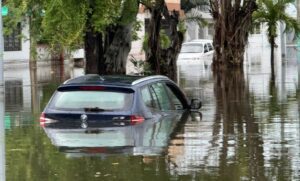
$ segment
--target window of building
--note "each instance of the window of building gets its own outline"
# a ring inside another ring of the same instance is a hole
[[[17,29],[14,29],[10,35],[8,35],[4,36],[4,51],[20,51],[21,49],[21,24],[19,23],[16,28]]]
[[[22,80],[7,80],[9,81],[5,81],[5,106],[6,110],[12,109],[17,110],[22,110],[23,106],[23,87],[22,89],[23,84]]]

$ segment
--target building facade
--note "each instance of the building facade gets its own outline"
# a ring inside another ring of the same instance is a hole
[[[4,53],[3,58],[4,62],[19,61],[29,61],[30,57],[30,41],[29,36],[30,38],[29,29],[29,23],[26,21],[21,21],[23,22],[19,23],[17,27],[13,30],[12,34],[8,35],[9,36],[4,36]]]

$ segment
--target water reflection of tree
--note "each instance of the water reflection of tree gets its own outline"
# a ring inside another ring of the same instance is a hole
[[[269,121],[273,123],[274,124],[279,121],[280,126],[280,130],[277,131],[280,135],[280,140],[278,140],[274,139],[273,143],[277,143],[272,147],[271,151],[273,156],[271,157],[270,162],[270,166],[268,171],[278,180],[292,180],[292,170],[293,172],[291,160],[289,154],[289,147],[285,145],[289,143],[286,139],[286,131],[285,126],[287,122],[286,118],[288,117],[287,110],[288,110],[287,106],[290,104],[285,104],[279,99],[278,90],[274,82],[271,77],[269,88],[269,95],[270,95],[268,111],[269,111]],[[283,79],[282,81],[282,88],[285,89],[284,85],[285,81]],[[276,144],[281,145],[277,147]]]
[[[37,62],[35,61],[30,61],[29,64],[30,76],[31,92],[32,110],[33,114],[36,114],[40,112],[39,101],[38,89],[37,72]]]
[[[215,94],[217,103],[216,104],[216,115],[213,133],[215,139],[222,130],[222,142],[219,160],[219,165],[220,169],[219,173],[222,178],[225,178],[238,180],[244,177],[250,178],[250,179],[254,178],[258,180],[266,180],[264,173],[263,141],[258,124],[253,116],[253,109],[248,87],[245,81],[243,72],[239,71],[233,71],[215,75]],[[211,142],[216,145],[216,139]],[[233,151],[229,148],[233,146]],[[235,155],[231,159],[230,155]],[[234,169],[235,174],[232,173]]]

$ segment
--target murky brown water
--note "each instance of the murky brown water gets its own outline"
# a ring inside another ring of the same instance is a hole
[[[5,143],[5,160],[1,159],[0,165],[5,165],[5,176],[0,172],[1,180],[17,181],[22,180],[152,180],[300,180],[300,106],[297,59],[293,56],[277,66],[277,75],[275,85],[270,84],[269,70],[266,63],[256,60],[257,56],[250,57],[245,65],[244,75],[230,74],[227,79],[221,78],[214,78],[209,68],[197,63],[190,65],[183,65],[179,67],[179,84],[189,97],[201,97],[203,104],[200,114],[188,115],[172,130],[167,138],[161,138],[164,145],[162,154],[151,154],[153,150],[149,148],[147,154],[126,154],[120,153],[116,154],[102,153],[98,150],[84,154],[75,150],[67,152],[63,149],[55,147],[45,133],[38,125],[37,121],[42,110],[57,86],[66,79],[83,74],[82,68],[75,68],[67,64],[63,66],[59,64],[38,63],[35,69],[25,64],[14,66],[6,65],[5,80],[5,95],[1,97],[5,100],[4,109]],[[167,129],[161,129],[162,133],[166,133]],[[4,158],[1,154],[0,158]]]

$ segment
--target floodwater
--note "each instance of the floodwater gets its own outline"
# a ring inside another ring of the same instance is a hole
[[[270,84],[270,70],[268,64],[268,57],[261,54],[247,54],[243,75],[234,73],[219,77],[213,77],[209,67],[200,63],[191,63],[179,66],[178,77],[178,83],[190,98],[197,97],[202,99],[203,105],[199,113],[182,116],[179,122],[172,126],[162,124],[153,131],[150,140],[155,143],[155,149],[149,145],[143,148],[143,152],[133,148],[118,150],[99,148],[83,149],[71,149],[55,146],[51,139],[39,125],[38,120],[41,112],[57,86],[65,80],[83,74],[83,69],[74,67],[66,61],[65,64],[45,62],[29,65],[24,63],[5,65],[5,94],[1,96],[0,109],[5,131],[5,137],[0,135],[0,180],[18,181],[23,180],[29,181],[54,180],[181,180],[300,180],[300,120],[299,75],[297,60],[297,52],[292,48],[285,59],[278,59],[276,66],[276,84]]]

